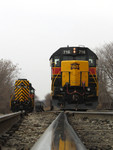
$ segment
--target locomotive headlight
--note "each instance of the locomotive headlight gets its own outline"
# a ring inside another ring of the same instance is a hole
[[[63,88],[60,88],[60,91],[63,91]]]
[[[73,52],[75,55],[76,51],[76,48],[73,48]]]
[[[88,87],[87,90],[89,92],[92,90]]]

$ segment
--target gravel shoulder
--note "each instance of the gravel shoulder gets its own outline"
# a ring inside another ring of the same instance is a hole
[[[73,128],[80,138],[88,150],[113,150],[113,118],[109,119],[103,118],[105,117],[100,118],[99,116],[93,117],[86,115],[88,116],[82,116],[84,115],[77,116],[77,114],[75,115],[69,115],[68,118],[69,123],[71,124]]]

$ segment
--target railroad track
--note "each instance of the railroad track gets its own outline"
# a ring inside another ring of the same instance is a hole
[[[18,112],[9,114],[1,116],[0,117],[0,135],[4,134],[6,131],[7,131],[15,124],[21,119],[22,115],[24,112]]]
[[[65,114],[59,115],[59,119],[58,117],[50,126],[46,131],[44,135],[42,136],[32,148],[31,150],[44,150],[46,146],[46,150],[86,150],[84,149],[93,150],[113,150],[113,112],[65,112],[67,115],[69,122],[68,124],[66,116]],[[69,124],[70,122],[71,126]]]
[[[33,147],[31,150],[45,150],[45,148],[46,146],[46,150],[86,150],[85,146],[83,144],[80,139],[79,139],[77,135],[69,124],[67,120],[66,114],[63,111],[62,114],[61,112],[57,118],[56,118],[45,132],[43,136],[40,139]]]
[[[73,150],[77,149],[84,150],[82,149],[97,150],[113,150],[113,113],[109,112],[68,112],[68,111],[63,113],[57,112],[49,112],[35,113],[29,114],[25,116],[19,128],[13,135],[8,137],[8,139],[2,147],[3,148],[9,148],[10,146],[10,150],[28,150],[32,149],[33,150],[64,150]]]

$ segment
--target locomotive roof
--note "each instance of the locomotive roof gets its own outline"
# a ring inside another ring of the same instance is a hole
[[[95,57],[97,59],[98,59],[97,55],[91,50],[89,48],[85,47],[62,47],[60,48],[51,55],[50,59],[55,56],[58,56],[63,55],[63,50],[73,50],[73,48],[75,48],[79,50],[87,50],[88,53],[92,53]]]

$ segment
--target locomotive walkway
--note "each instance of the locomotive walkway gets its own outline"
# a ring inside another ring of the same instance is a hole
[[[31,150],[61,150],[86,150],[85,146],[83,144],[68,122],[65,114],[64,113],[65,112],[60,113],[59,115],[52,123],[45,132],[35,145],[33,146]]]

